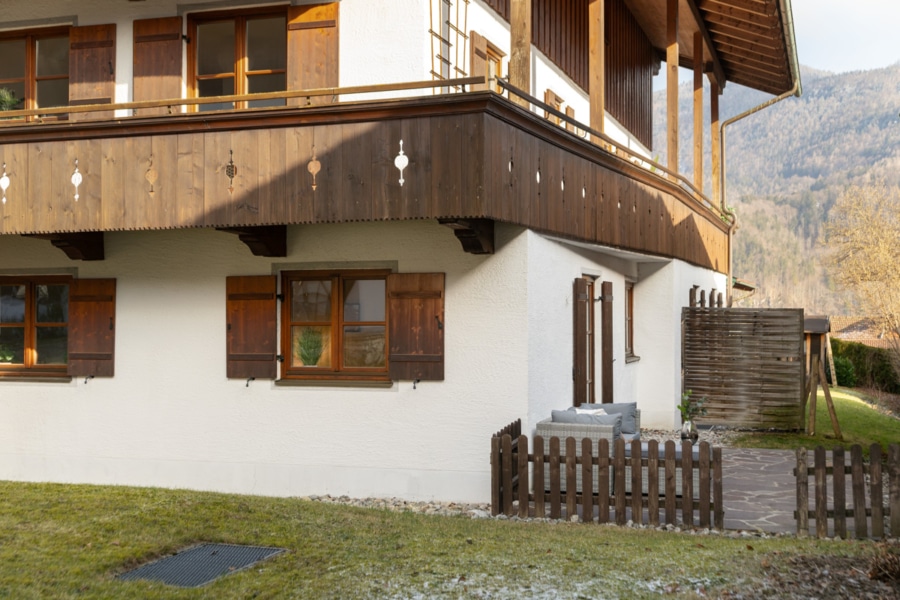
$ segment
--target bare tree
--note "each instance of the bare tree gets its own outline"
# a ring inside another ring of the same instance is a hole
[[[900,187],[878,183],[849,187],[837,200],[831,210],[827,226],[828,244],[832,249],[832,266],[836,280],[854,291],[885,333],[885,338],[890,340],[891,361],[895,371],[900,375]]]

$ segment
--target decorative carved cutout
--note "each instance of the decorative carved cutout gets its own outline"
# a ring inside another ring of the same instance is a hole
[[[216,228],[221,231],[238,235],[239,239],[248,247],[255,256],[274,257],[286,257],[286,226],[281,225],[273,226],[257,226]]]
[[[408,165],[409,161],[408,157],[404,154],[403,147],[403,140],[399,140],[400,147],[399,154],[395,158],[394,162],[395,166],[400,172],[399,184],[402,187],[405,181],[403,177],[403,172]]]
[[[0,191],[2,191],[2,204],[6,204],[7,199],[6,196],[6,192],[9,187],[10,183],[10,179],[6,172],[6,164],[4,161],[2,169],[3,169],[2,176],[0,176]]]
[[[78,163],[78,159],[75,159],[75,166],[74,171],[71,177],[71,182],[75,189],[74,199],[76,203],[79,199],[79,187],[83,180],[82,174],[79,172]]]
[[[308,171],[312,176],[312,189],[314,192],[317,188],[316,178],[318,173],[321,169],[321,163],[317,159],[315,148],[315,146],[312,147],[313,156],[311,160],[307,166]]]
[[[145,178],[150,185],[149,193],[151,197],[155,195],[154,187],[155,183],[158,179],[158,174],[157,170],[153,167],[153,155],[151,154],[148,161],[148,168],[145,174]]]
[[[453,229],[465,252],[473,254],[494,254],[494,221],[490,219],[448,219],[438,219],[439,223]]]
[[[70,259],[75,260],[91,261],[104,260],[105,256],[104,247],[104,237],[103,232],[82,232],[76,233],[30,234],[23,237],[28,237],[50,241],[53,246],[63,251]]]
[[[229,193],[233,193],[234,190],[233,185],[233,180],[237,173],[237,167],[233,160],[233,150],[229,150],[230,155],[230,159],[228,163],[225,168],[225,173],[229,180],[229,185],[228,189]]]

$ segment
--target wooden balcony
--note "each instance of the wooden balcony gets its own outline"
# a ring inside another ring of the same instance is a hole
[[[268,231],[284,225],[434,218],[455,229],[466,251],[491,253],[493,222],[507,222],[572,240],[679,259],[722,272],[728,270],[729,221],[703,197],[663,169],[615,148],[611,140],[600,146],[489,91],[352,102],[354,89],[284,92],[283,96],[311,98],[306,106],[222,112],[180,112],[180,105],[203,102],[196,99],[102,106],[106,114],[86,106],[37,112],[69,112],[70,120],[39,122],[7,121],[0,126],[0,160],[10,181],[0,211],[0,234],[34,235],[51,239],[61,247],[88,238],[97,242],[98,232],[202,227],[223,229],[242,234],[250,247],[255,235],[262,254],[274,252],[265,240]],[[114,118],[112,110],[130,112],[169,103],[176,114]],[[92,120],[73,120],[78,111],[91,112]],[[81,181],[76,190],[73,180],[76,168]]]

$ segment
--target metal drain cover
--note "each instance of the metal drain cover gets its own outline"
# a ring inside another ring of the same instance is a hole
[[[197,546],[184,550],[176,554],[139,567],[118,576],[119,580],[137,580],[142,579],[158,581],[170,585],[184,587],[199,587],[207,584],[222,576],[247,568],[261,561],[286,551],[282,548],[219,544],[210,543]]]

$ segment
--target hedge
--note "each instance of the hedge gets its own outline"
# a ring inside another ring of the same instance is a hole
[[[890,393],[900,394],[900,378],[893,368],[889,357],[888,350],[870,347],[860,343],[843,341],[832,337],[831,343],[832,351],[835,358],[842,357],[847,359],[852,363],[856,378],[857,385],[861,387],[875,388]]]

